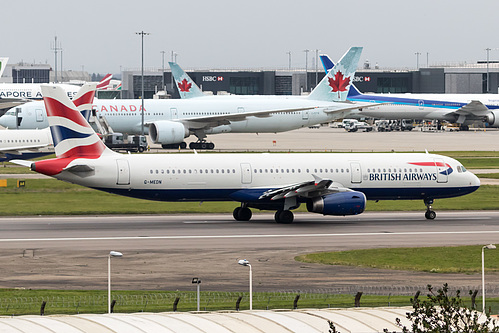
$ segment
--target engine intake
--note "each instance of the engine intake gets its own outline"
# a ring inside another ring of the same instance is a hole
[[[499,111],[490,111],[490,112],[485,118],[485,122],[487,122],[488,123],[490,127],[499,127]]]
[[[341,192],[319,197],[313,198],[307,201],[307,209],[309,212],[320,213],[324,215],[331,215],[340,216],[361,214],[365,210],[366,202],[366,197],[362,192],[354,191],[349,192]]]
[[[183,142],[183,139],[189,136],[189,131],[182,123],[170,121],[157,121],[152,123],[149,128],[149,132],[151,139],[154,143],[165,144],[171,144]]]

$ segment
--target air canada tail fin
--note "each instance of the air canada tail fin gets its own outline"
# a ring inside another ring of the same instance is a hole
[[[92,108],[93,101],[95,96],[97,83],[88,83],[83,85],[77,93],[72,100],[74,104],[83,116],[88,123],[90,116]]]
[[[309,99],[327,101],[346,101],[349,89],[352,84],[355,73],[362,51],[363,47],[351,47],[340,60],[328,73],[311,93],[308,97]]]
[[[181,98],[184,99],[199,97],[205,96],[201,90],[196,84],[178,64],[173,62],[169,62],[170,68]]]
[[[334,63],[333,62],[329,57],[328,55],[323,54],[319,56],[323,66],[326,74],[334,67]],[[356,96],[362,94],[355,85],[353,82],[350,86],[348,93],[347,98],[350,97]]]
[[[52,85],[41,85],[42,92],[49,123],[54,145],[56,155],[58,159],[75,158],[98,158],[105,152],[113,152],[107,148],[69,98],[62,88]]]

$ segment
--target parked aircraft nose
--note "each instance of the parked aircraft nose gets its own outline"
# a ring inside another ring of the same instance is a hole
[[[8,127],[11,128],[16,126],[12,126],[12,125],[16,125],[14,124],[13,123],[10,127],[9,124],[8,118],[10,118],[9,116],[5,115],[4,115],[0,117],[0,125],[6,128]]]

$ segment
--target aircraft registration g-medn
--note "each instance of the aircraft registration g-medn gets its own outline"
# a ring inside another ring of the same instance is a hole
[[[294,217],[291,211],[304,203],[309,211],[326,215],[355,215],[364,212],[367,199],[375,200],[392,199],[422,199],[427,206],[426,219],[434,219],[436,215],[431,208],[434,199],[461,196],[472,192],[479,188],[480,180],[457,161],[445,156],[420,153],[384,153],[354,154],[332,153],[300,154],[140,154],[121,155],[108,149],[60,88],[55,86],[43,86],[43,93],[57,158],[33,162],[21,160],[13,160],[18,164],[28,166],[35,171],[61,180],[104,191],[130,197],[162,201],[236,201],[242,204],[233,211],[235,220],[248,221],[252,215],[250,208],[276,210],[275,219],[277,223],[291,223]]]
[[[206,96],[192,99],[144,100],[144,115],[146,130],[154,143],[160,144],[165,148],[185,148],[184,138],[194,135],[198,138],[198,142],[191,142],[190,149],[213,149],[215,144],[205,141],[207,135],[223,133],[271,133],[287,131],[330,121],[344,116],[352,110],[372,105],[368,103],[352,103],[346,101],[347,93],[361,55],[362,47],[352,47],[330,71],[312,92],[307,96]],[[141,114],[142,116],[141,100],[98,100],[94,105],[98,117],[104,116],[114,131],[129,134],[140,134],[142,129]],[[40,128],[48,126],[43,105],[39,103],[34,102],[20,106],[16,118],[16,110],[10,110],[0,118],[0,125],[11,128],[18,120],[20,128]],[[183,84],[183,90],[193,89],[195,84],[188,77]]]

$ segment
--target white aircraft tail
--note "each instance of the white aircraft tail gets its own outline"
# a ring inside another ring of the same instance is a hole
[[[309,99],[327,101],[346,101],[348,93],[353,81],[356,70],[363,48],[361,47],[351,47],[340,60],[327,74],[310,94],[308,97]]]
[[[169,62],[170,68],[180,95],[182,99],[192,98],[205,96],[201,90],[196,84],[178,64],[173,62]]]
[[[2,76],[9,59],[8,57],[0,57],[0,77]]]

